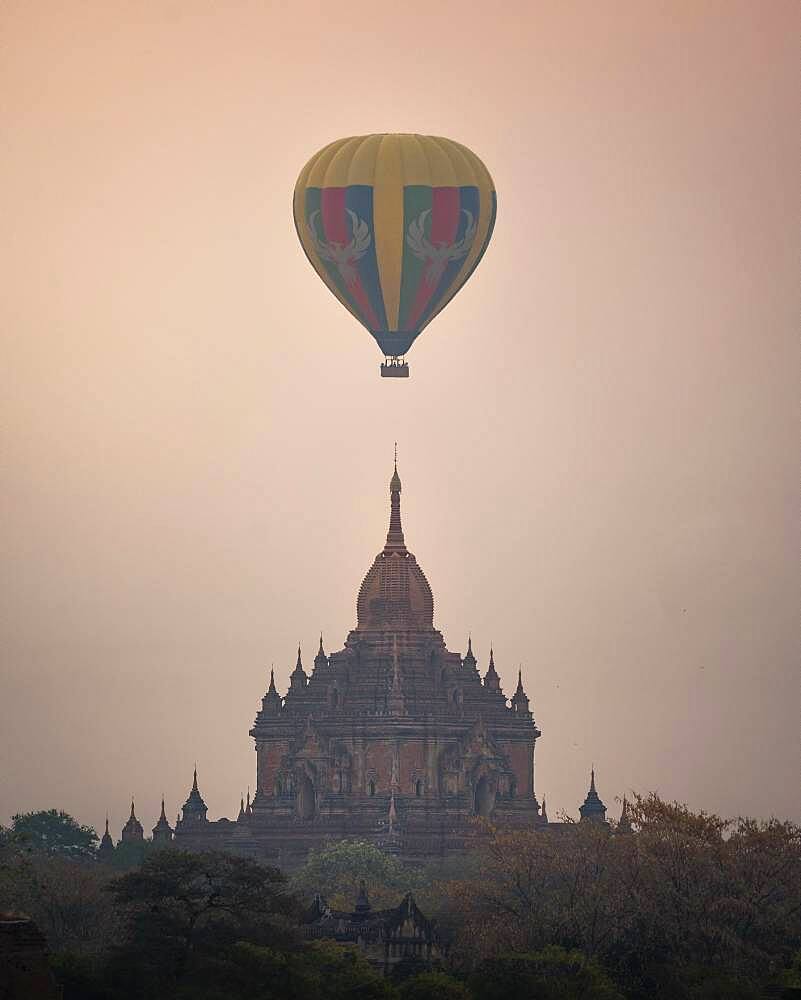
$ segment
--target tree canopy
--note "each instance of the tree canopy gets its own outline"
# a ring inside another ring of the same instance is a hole
[[[732,822],[651,796],[636,797],[630,813],[635,833],[613,833],[605,824],[577,823],[552,831],[496,832],[486,844],[483,878],[451,883],[449,889],[455,910],[463,917],[456,948],[467,963],[511,952],[528,955],[552,944],[576,950],[610,970],[618,982],[629,984],[659,980],[668,965],[686,971],[687,991],[697,988],[687,978],[693,969],[723,970],[746,981],[767,977],[772,969],[787,967],[801,937],[801,829],[792,823],[743,819]],[[673,997],[685,995],[677,984]]]
[[[550,946],[538,952],[503,955],[485,960],[470,977],[470,987],[477,1000],[509,1000],[516,997],[530,997],[539,1000],[625,1000],[606,972],[577,950],[569,951],[556,946]]]
[[[306,863],[291,876],[290,886],[293,891],[305,897],[320,892],[335,908],[353,908],[360,881],[364,880],[369,888],[371,902],[375,907],[397,905],[401,894],[424,885],[425,879],[419,870],[405,866],[395,857],[367,841],[355,839],[337,841],[309,853]]]
[[[414,869],[366,841],[342,841],[315,852],[292,878],[253,860],[215,852],[195,853],[140,844],[126,875],[96,861],[95,855],[47,837],[38,848],[24,833],[30,813],[0,840],[0,898],[7,909],[30,914],[47,937],[52,963],[66,1000],[142,1000],[164,996],[179,1000],[495,1000],[524,996],[544,1000],[652,1000],[756,1000],[769,983],[790,991],[801,983],[801,828],[791,823],[745,819],[729,821],[651,796],[636,798],[629,811],[632,831],[591,823],[569,823],[551,830],[483,831],[472,854]],[[352,909],[360,879],[366,880],[374,910],[396,905],[409,888],[446,946],[442,969],[428,968],[420,955],[401,956],[384,979],[358,948],[325,940],[308,942],[299,925],[304,896],[320,890],[335,908]],[[89,830],[68,817],[67,828]]]
[[[56,855],[75,857],[91,857],[98,839],[96,831],[91,827],[83,825],[63,810],[49,809],[13,815],[12,820],[11,833],[16,842],[25,849]]]

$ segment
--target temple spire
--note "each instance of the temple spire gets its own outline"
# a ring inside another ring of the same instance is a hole
[[[186,802],[183,807],[183,821],[202,822],[206,821],[207,808],[198,789],[197,774],[197,768],[195,763],[193,774],[193,784]]]
[[[401,523],[400,500],[402,485],[397,469],[397,444],[396,446],[394,470],[390,483],[391,508],[389,530],[387,535],[386,548],[399,549],[405,549],[405,542]]]
[[[281,712],[282,704],[282,700],[275,686],[274,674],[274,670],[271,666],[270,677],[270,681],[268,690],[262,700],[262,710],[266,713],[272,715],[276,715]]]
[[[478,676],[476,659],[472,649],[472,642],[471,637],[469,634],[467,651],[462,662],[464,668],[468,671],[476,676]]]
[[[162,795],[160,815],[156,825],[152,830],[152,838],[154,843],[159,844],[168,844],[172,842],[173,836],[173,831],[166,817],[164,796]]]
[[[294,691],[305,688],[308,682],[308,677],[303,668],[300,643],[298,646],[296,665],[290,677],[290,691]]]
[[[494,662],[494,652],[491,646],[489,665],[484,678],[484,686],[489,689],[497,692],[501,691],[500,679],[497,673]]]
[[[590,786],[584,802],[579,808],[580,815],[582,821],[590,821],[604,823],[606,822],[606,808],[599,796],[596,789],[595,782],[594,765],[591,769],[591,775]]]
[[[123,828],[121,834],[122,841],[143,841],[143,830],[142,826],[135,815],[134,799],[132,798],[130,817]]]
[[[314,670],[328,666],[328,660],[326,656],[323,644],[323,636],[321,631],[318,651],[314,660]]]
[[[98,846],[98,859],[104,862],[109,862],[114,852],[114,845],[109,830],[109,822],[108,813],[106,813],[105,826],[105,831]]]
[[[522,666],[518,673],[518,681],[517,688],[511,702],[514,711],[527,713],[529,710],[529,700],[525,693],[522,683]]]

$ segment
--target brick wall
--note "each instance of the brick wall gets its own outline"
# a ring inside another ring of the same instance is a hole
[[[500,745],[501,749],[509,759],[517,781],[517,795],[529,795],[532,791],[532,751],[529,745],[522,743]]]
[[[375,772],[377,776],[376,783],[378,792],[388,792],[390,788],[393,754],[394,750],[392,745],[378,742],[370,745],[366,751],[365,760],[365,783],[370,772]]]
[[[281,760],[288,752],[289,746],[286,741],[265,746],[260,750],[258,758],[258,783],[262,794],[273,795],[275,790],[275,776],[281,764]]]
[[[402,744],[400,751],[399,781],[402,793],[409,794],[414,791],[413,781],[418,776],[425,779],[424,749],[422,742],[415,741]]]

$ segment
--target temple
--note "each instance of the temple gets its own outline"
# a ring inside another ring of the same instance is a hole
[[[251,854],[290,867],[330,838],[355,837],[367,839],[412,860],[461,850],[478,814],[506,828],[529,827],[544,822],[532,782],[535,744],[540,735],[519,675],[517,689],[509,702],[503,693],[492,653],[483,680],[469,641],[466,655],[450,651],[434,624],[434,599],[427,578],[406,543],[401,518],[401,483],[396,464],[390,483],[390,517],[386,542],[363,579],[356,602],[356,624],[341,650],[325,654],[322,638],[310,672],[304,668],[300,648],[285,697],[277,692],[273,673],[251,731],[257,755],[256,792],[248,810],[242,808],[236,821],[209,822],[196,780],[175,832],[176,842],[188,847],[219,846]]]
[[[303,862],[309,850],[339,838],[363,838],[411,862],[459,853],[476,830],[475,817],[484,817],[501,829],[550,829],[564,824],[550,821],[534,790],[534,752],[539,733],[519,669],[515,693],[507,701],[491,648],[487,668],[482,678],[469,638],[465,655],[450,651],[434,623],[434,600],[427,577],[406,545],[401,516],[401,482],[396,463],[390,483],[390,517],[386,541],[363,579],[356,601],[356,624],[340,650],[326,654],[322,637],[310,671],[305,670],[300,648],[286,695],[278,693],[273,672],[251,731],[257,758],[255,796],[241,801],[237,819],[209,821],[195,768],[191,790],[172,831],[163,806],[152,840],[190,849],[221,849],[252,856],[289,869]],[[596,792],[593,769],[587,798],[579,810],[583,821],[606,823],[606,808]],[[132,806],[122,840],[141,839],[143,833]]]

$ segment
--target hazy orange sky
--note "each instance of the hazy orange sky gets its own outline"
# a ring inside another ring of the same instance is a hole
[[[2,438],[2,645],[0,823],[17,811],[58,806],[99,827],[108,808],[116,836],[135,793],[139,818],[152,828],[163,791],[171,819],[187,795],[194,759],[211,816],[233,816],[256,767],[249,730],[273,662],[283,692],[300,638],[309,666],[320,629],[335,649],[355,622],[355,593],[386,532],[393,441],[399,441],[406,537],[435,591],[436,621],[451,649],[464,651],[469,629],[483,674],[491,641],[507,694],[520,664],[540,729],[535,781],[553,816],[583,800],[592,761],[608,807],[627,790],[653,790],[707,810],[799,818],[798,160],[797,155],[799,6],[794,0],[351,4],[5,0],[0,12]],[[295,238],[290,203],[297,172],[315,150],[340,135],[406,130],[452,137],[476,150],[494,175],[500,200],[495,238],[471,281],[413,347],[409,381],[380,380],[378,348],[314,275]]]

